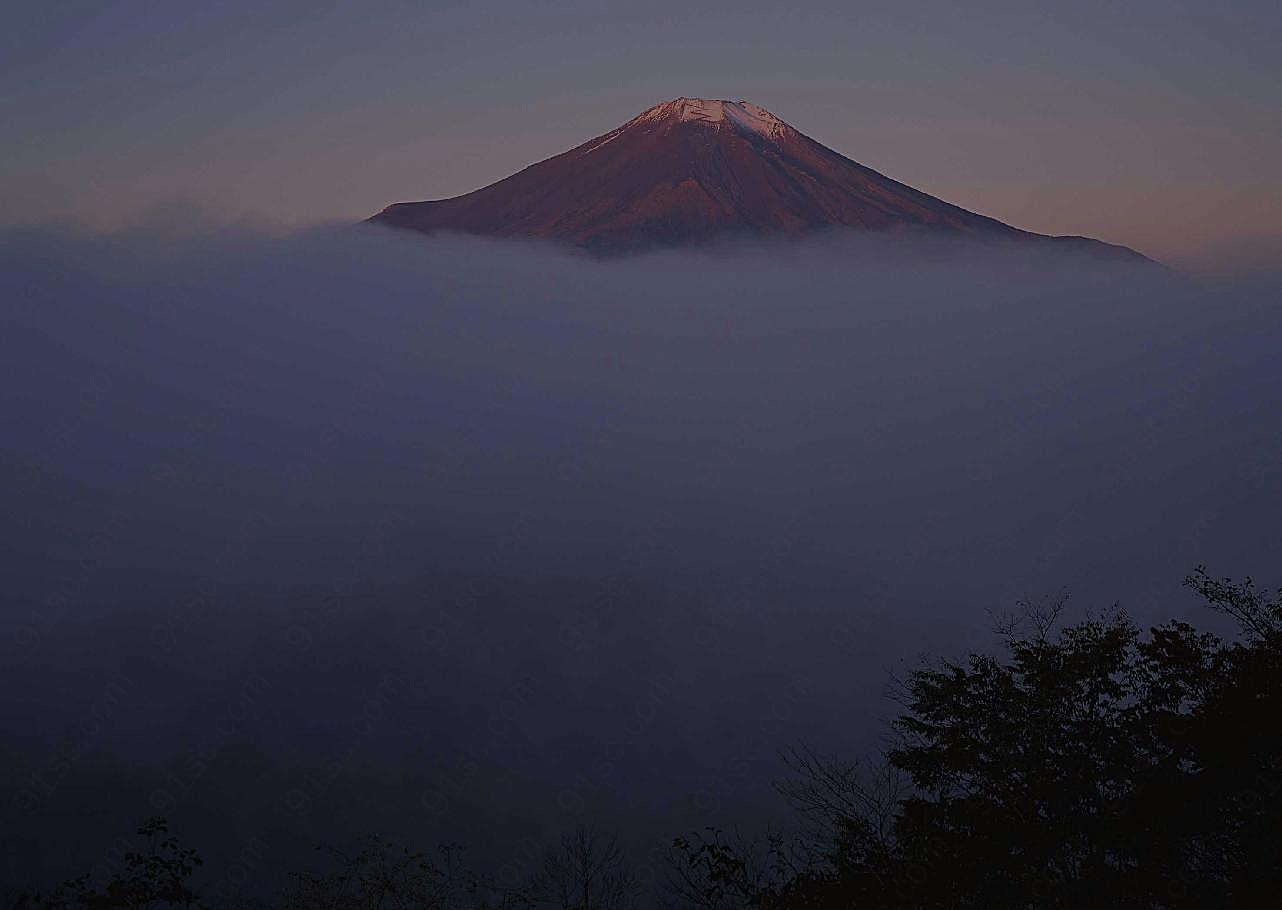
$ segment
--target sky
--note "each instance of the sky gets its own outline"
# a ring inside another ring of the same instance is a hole
[[[1274,2],[1005,2],[783,3],[743,0],[730,3],[651,2],[643,4],[520,0],[218,3],[135,0],[125,3],[6,4],[0,19],[0,122],[5,133],[0,170],[0,224],[66,219],[114,228],[161,204],[192,203],[219,217],[285,224],[364,217],[393,201],[448,197],[472,190],[602,133],[657,102],[682,95],[753,100],[827,145],[869,166],[953,202],[1040,232],[1089,234],[1170,259],[1267,256],[1282,247],[1282,8]]]

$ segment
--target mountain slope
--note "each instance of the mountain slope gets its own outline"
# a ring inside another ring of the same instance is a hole
[[[1114,258],[1145,258],[1131,250],[1083,238],[1053,238],[1024,231],[943,201],[882,175],[814,141],[759,106],[746,102],[680,98],[652,107],[616,129],[482,189],[447,200],[393,204],[369,220],[374,223],[426,232],[452,231],[493,236],[548,239],[570,243],[600,253],[621,253],[659,246],[684,246],[724,236],[800,236],[831,228],[938,234],[1053,243],[1089,249]]]

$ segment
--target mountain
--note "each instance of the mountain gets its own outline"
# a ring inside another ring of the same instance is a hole
[[[548,239],[570,243],[604,255],[659,247],[692,245],[723,237],[794,237],[836,228],[1029,242],[1095,253],[1109,258],[1145,260],[1133,250],[1082,237],[1055,237],[1027,232],[946,202],[902,184],[825,147],[754,103],[681,98],[651,107],[618,128],[474,192],[444,200],[392,204],[368,221],[423,232],[448,231],[503,237]]]

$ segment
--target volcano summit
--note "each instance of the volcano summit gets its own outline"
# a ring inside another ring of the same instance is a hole
[[[1130,249],[1080,237],[1054,237],[1028,232],[946,202],[887,177],[824,146],[753,103],[683,97],[651,107],[614,130],[481,189],[451,199],[392,204],[368,221],[423,232],[447,231],[511,238],[538,238],[568,243],[605,255],[662,247],[692,246],[722,237],[797,237],[834,229],[1026,242],[1084,251],[1113,259],[1144,261],[1144,257]]]

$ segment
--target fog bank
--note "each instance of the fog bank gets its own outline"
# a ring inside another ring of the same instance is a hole
[[[0,879],[42,882],[105,862],[100,845],[159,811],[212,861],[268,883],[311,840],[379,830],[423,845],[458,839],[515,875],[533,848],[582,817],[623,831],[636,856],[688,827],[764,820],[779,807],[767,787],[781,749],[799,740],[853,754],[877,744],[888,668],[986,643],[990,610],[1067,590],[1080,608],[1120,604],[1145,620],[1202,616],[1179,582],[1197,564],[1274,583],[1282,486],[1282,315],[1276,275],[1208,281],[996,249],[903,246],[842,238],[600,262],[548,247],[335,227],[282,236],[173,222],[104,237],[61,228],[0,231],[2,638],[0,642],[0,776],[14,782],[3,806]]]

